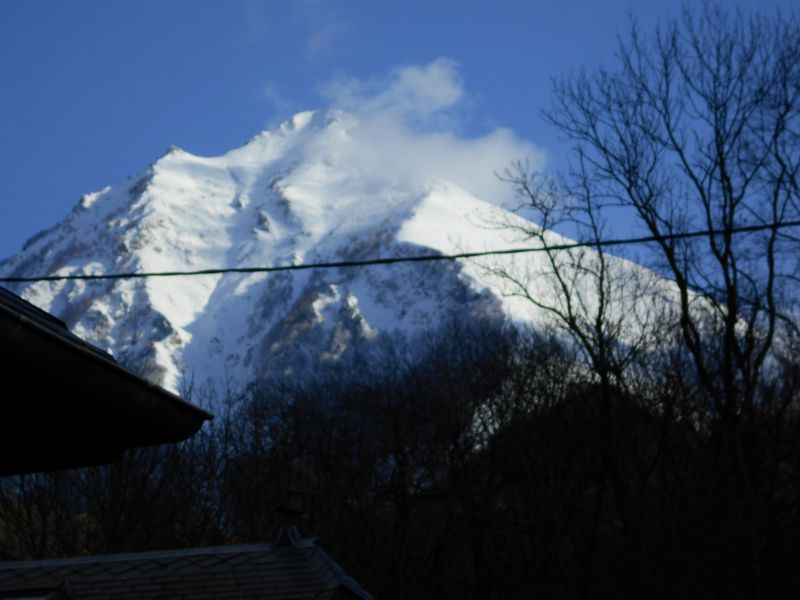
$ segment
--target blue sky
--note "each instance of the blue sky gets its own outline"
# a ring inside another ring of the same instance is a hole
[[[562,165],[568,149],[538,113],[549,101],[552,77],[613,62],[618,34],[625,34],[632,13],[648,32],[660,17],[678,15],[681,1],[565,0],[554,2],[496,0],[490,3],[473,1],[261,0],[0,0],[0,212],[0,258],[15,253],[34,232],[57,223],[83,194],[114,183],[145,168],[173,144],[197,154],[216,155],[241,144],[257,132],[300,110],[330,107],[378,111],[399,111],[409,127],[439,129],[460,140],[483,136],[501,128],[541,150],[552,168]],[[796,0],[724,1],[726,6],[770,11],[793,8]],[[409,108],[408,80],[426,85],[423,101]]]

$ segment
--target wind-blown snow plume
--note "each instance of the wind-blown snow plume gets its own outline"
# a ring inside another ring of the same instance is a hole
[[[351,78],[338,78],[323,85],[320,90],[322,96],[328,99],[333,107],[348,111],[362,118],[375,118],[388,119],[421,125],[429,125],[431,120],[459,103],[465,96],[464,85],[456,62],[450,59],[439,58],[425,66],[408,66],[396,68],[387,77],[362,80]]]
[[[402,182],[423,182],[435,178],[452,182],[485,201],[500,205],[510,204],[514,191],[496,177],[496,173],[504,170],[514,160],[527,159],[535,166],[544,166],[544,152],[507,129],[500,128],[479,136],[466,136],[459,133],[462,128],[461,109],[469,98],[456,62],[445,58],[439,58],[426,65],[415,65],[396,68],[385,77],[366,80],[338,78],[322,86],[321,93],[332,109],[340,109],[356,117],[359,123],[350,129],[348,143],[331,146],[323,143],[317,149],[321,156],[332,155],[346,168],[384,173],[387,178]]]
[[[534,147],[502,129],[474,138],[443,129],[444,117],[465,97],[456,64],[442,59],[426,66],[398,69],[382,82],[339,82],[327,92],[354,112],[334,110],[303,112],[220,157],[200,157],[173,147],[142,174],[84,197],[60,225],[33,237],[19,254],[0,263],[0,274],[9,275],[171,271],[296,264],[527,246],[529,242],[517,232],[533,225],[499,207],[510,192],[493,174],[516,158],[539,155]],[[473,262],[459,261],[289,272],[86,282],[43,282],[16,288],[29,300],[62,318],[77,334],[113,354],[124,363],[168,388],[179,390],[183,377],[219,383],[228,380],[244,383],[263,376],[300,376],[368,352],[381,337],[412,342],[450,319],[540,323],[542,315],[527,301],[509,296],[507,284]],[[502,267],[534,274],[543,270],[542,254],[503,259]],[[517,230],[496,228],[496,223],[515,224]],[[553,233],[552,242],[564,241]]]

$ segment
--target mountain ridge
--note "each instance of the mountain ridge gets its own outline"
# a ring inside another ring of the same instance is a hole
[[[82,197],[60,225],[32,236],[20,253],[0,262],[0,273],[8,275],[171,271],[283,265],[520,247],[528,241],[518,232],[537,226],[477,197],[453,181],[429,176],[409,180],[354,159],[359,121],[342,111],[302,112],[219,157],[200,157],[173,146],[140,174]],[[544,315],[530,303],[510,294],[508,283],[475,261],[454,261],[275,273],[234,274],[96,282],[40,282],[15,288],[24,298],[63,319],[76,334],[114,355],[118,360],[168,389],[178,390],[185,379],[249,381],[262,376],[296,376],[339,361],[348,355],[366,350],[381,337],[412,339],[450,319],[541,323]],[[503,268],[543,269],[542,255],[495,258]],[[550,232],[552,244],[566,239]]]

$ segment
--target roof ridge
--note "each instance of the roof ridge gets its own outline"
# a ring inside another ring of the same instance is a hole
[[[273,551],[277,549],[274,543],[255,543],[253,544],[244,544],[206,547],[132,552],[126,553],[103,554],[38,560],[34,559],[9,562],[0,562],[0,571],[27,568],[58,566],[74,566],[84,564],[111,563],[135,560],[156,560],[164,558],[180,558],[192,556],[253,552]],[[290,550],[294,548],[284,548],[283,550]],[[315,544],[311,547],[319,548]]]

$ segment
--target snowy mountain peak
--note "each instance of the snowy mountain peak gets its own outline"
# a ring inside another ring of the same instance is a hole
[[[186,153],[183,149],[175,145],[170,145],[164,153],[161,158],[167,157],[173,155],[177,155],[179,156]]]
[[[10,275],[176,271],[279,266],[515,247],[527,242],[498,224],[533,226],[478,197],[450,177],[425,171],[405,176],[403,156],[375,162],[368,152],[358,119],[340,111],[308,111],[297,115],[222,156],[202,157],[173,147],[142,174],[85,196],[60,225],[33,237],[19,254],[0,263],[0,273]],[[384,336],[414,341],[452,318],[533,321],[540,318],[530,304],[504,294],[504,283],[471,260],[347,268],[98,281],[43,282],[16,287],[25,298],[63,319],[76,334],[112,353],[119,361],[175,391],[187,377],[199,382],[248,381],[260,376],[302,375],[365,351]],[[525,268],[538,258],[529,255]]]

